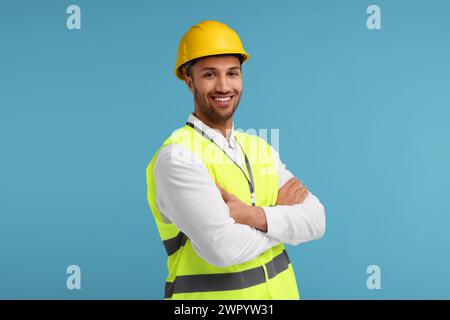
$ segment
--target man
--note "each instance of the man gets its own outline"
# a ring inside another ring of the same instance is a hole
[[[243,133],[234,130],[233,115],[237,108],[242,94],[242,63],[249,58],[238,35],[226,25],[216,21],[203,21],[190,29],[183,37],[179,46],[175,73],[178,78],[185,81],[194,98],[194,112],[189,115],[186,125],[173,133],[156,153],[147,169],[148,200],[168,255],[168,275],[165,288],[165,299],[300,299],[293,269],[283,243],[296,244],[323,237],[325,229],[325,215],[323,205],[285,167],[276,151],[261,138]]]

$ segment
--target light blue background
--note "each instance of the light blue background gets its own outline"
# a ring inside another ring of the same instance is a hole
[[[238,128],[280,128],[280,155],[291,171],[304,181],[327,207],[327,233],[322,240],[289,248],[303,299],[347,299],[450,298],[450,214],[448,196],[450,188],[450,30],[448,1],[212,1],[8,1],[0,3],[0,298],[124,299],[161,299],[166,271],[165,254],[146,200],[145,168],[158,146],[176,128],[180,127],[193,109],[192,97],[183,83],[172,75],[178,42],[189,26],[206,19],[216,19],[228,24],[239,33],[252,59],[244,64],[245,92],[235,118]],[[366,8],[375,2],[382,9],[382,31],[366,29]],[[82,268],[82,290],[66,290],[66,268],[73,263]],[[66,7],[73,3],[81,6],[82,30],[66,29]],[[382,267],[382,290],[368,290],[366,268],[372,264]]]

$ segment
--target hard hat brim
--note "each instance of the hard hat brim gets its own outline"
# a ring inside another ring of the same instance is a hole
[[[185,79],[184,72],[183,74],[182,66],[190,61],[202,58],[219,55],[240,55],[243,57],[242,64],[250,58],[249,54],[245,52],[227,51],[213,51],[208,53],[202,52],[201,54],[195,55],[195,54],[190,58],[185,61],[181,61],[177,63],[177,65],[175,69],[175,74],[177,78],[184,81]]]

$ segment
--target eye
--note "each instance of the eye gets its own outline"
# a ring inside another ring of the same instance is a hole
[[[208,72],[204,74],[204,77],[209,78],[213,77],[214,75],[214,73],[212,72]]]
[[[230,72],[229,74],[233,77],[238,77],[241,75],[237,72]]]

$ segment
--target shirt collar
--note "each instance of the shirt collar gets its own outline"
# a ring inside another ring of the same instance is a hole
[[[228,145],[228,141],[227,140],[218,129],[215,129],[210,127],[204,123],[193,114],[191,113],[188,118],[188,122],[190,122],[200,129],[213,139],[218,145],[224,146]],[[229,146],[233,149],[235,148],[234,129],[234,123],[232,123],[231,134],[230,132],[229,142]]]

